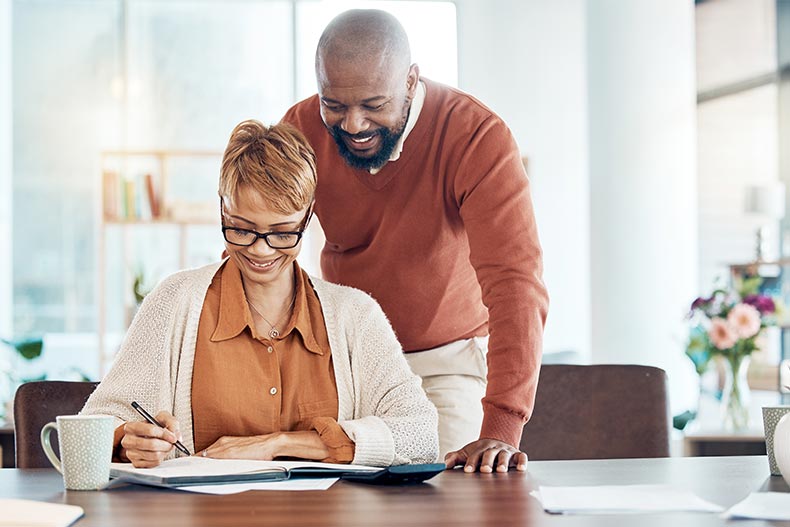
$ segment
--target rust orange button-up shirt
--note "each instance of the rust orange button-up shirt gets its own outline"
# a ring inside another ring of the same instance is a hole
[[[306,273],[294,262],[296,287],[293,314],[279,337],[273,339],[256,331],[246,299],[240,272],[232,260],[228,260],[217,273],[208,289],[199,323],[192,381],[192,405],[195,451],[204,450],[222,436],[251,436],[283,431],[316,430],[331,453],[326,462],[351,462],[354,454],[354,445],[337,422],[338,398],[331,353],[321,305]]]

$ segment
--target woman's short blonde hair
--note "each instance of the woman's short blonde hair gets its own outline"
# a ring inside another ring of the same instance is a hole
[[[237,125],[232,132],[223,157],[219,185],[219,197],[234,198],[240,190],[257,192],[274,211],[283,214],[291,214],[302,210],[313,202],[317,181],[315,155],[305,136],[292,126],[282,123],[268,127],[256,120],[246,120]]]

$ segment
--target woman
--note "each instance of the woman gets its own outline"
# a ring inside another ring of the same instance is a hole
[[[257,121],[244,121],[234,129],[223,158],[219,188],[222,227],[228,258],[220,263],[171,275],[147,296],[131,326],[114,365],[85,406],[83,412],[117,415],[114,458],[150,468],[177,454],[172,445],[180,439],[189,451],[212,458],[272,459],[284,457],[379,466],[436,461],[438,450],[436,411],[422,391],[419,378],[409,370],[395,336],[377,302],[362,292],[308,276],[296,263],[303,233],[310,220],[316,180],[314,153],[301,133],[283,123],[268,128]],[[133,400],[152,411],[163,428],[141,421],[129,404]]]

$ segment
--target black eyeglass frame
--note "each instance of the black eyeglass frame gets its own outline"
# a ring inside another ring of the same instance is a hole
[[[291,249],[295,247],[299,244],[312,216],[313,210],[312,202],[302,223],[300,230],[296,231],[273,231],[262,233],[252,230],[229,226],[223,224],[221,228],[223,234],[223,238],[229,243],[236,246],[249,247],[255,244],[259,239],[263,239],[268,246],[273,249]],[[250,243],[246,244],[237,243],[229,240],[226,233],[229,230],[255,235],[255,237]],[[270,243],[269,236],[281,236],[284,235],[294,235],[297,237],[293,245],[285,246],[275,246]],[[221,217],[224,218],[224,213],[222,204],[222,200],[220,197],[220,209]]]

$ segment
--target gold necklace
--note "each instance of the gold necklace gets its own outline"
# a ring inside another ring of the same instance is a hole
[[[276,338],[280,336],[280,333],[276,327],[278,325],[286,320],[295,301],[295,290],[293,296],[292,294],[292,299],[283,317],[276,325],[272,323],[265,317],[261,313],[248,299],[247,302],[250,307],[270,326],[269,337],[272,338]]]

